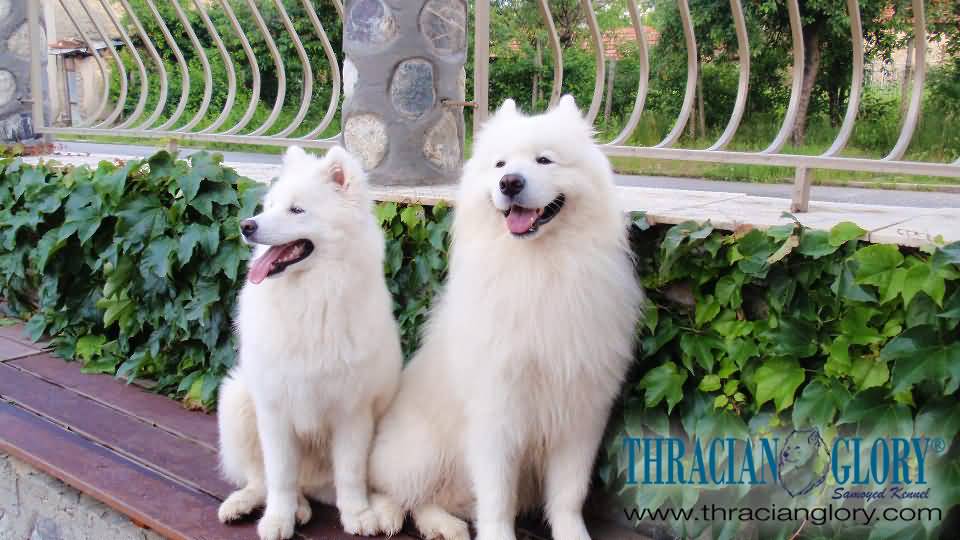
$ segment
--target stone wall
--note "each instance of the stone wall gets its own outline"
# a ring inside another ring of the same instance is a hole
[[[444,105],[443,100],[464,101],[466,46],[468,17],[466,1],[460,0],[351,0],[347,2],[344,26],[344,78],[343,133],[345,147],[359,157],[370,174],[371,182],[380,185],[424,185],[455,182],[462,162],[464,127],[463,109],[458,105]]]
[[[4,454],[0,454],[0,540],[163,540],[161,536],[151,531],[137,527],[130,520],[98,501],[35,469],[22,461]]]
[[[21,100],[30,100],[30,36],[27,21],[27,3],[34,0],[0,0],[0,143],[13,142],[32,138],[33,134],[29,103],[22,103]],[[44,68],[45,72],[46,55],[44,50]],[[40,40],[46,44],[45,34]]]

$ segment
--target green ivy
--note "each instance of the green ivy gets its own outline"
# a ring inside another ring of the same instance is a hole
[[[631,242],[650,301],[638,331],[637,357],[612,420],[598,469],[602,486],[628,504],[651,508],[666,505],[689,507],[712,496],[740,502],[748,494],[729,487],[719,491],[691,485],[655,490],[626,485],[622,435],[681,434],[691,437],[729,436],[743,438],[788,426],[817,427],[827,441],[844,429],[877,436],[908,432],[954,441],[960,428],[957,394],[960,379],[960,243],[920,250],[860,241],[867,232],[852,223],[841,223],[829,231],[814,231],[796,224],[731,233],[693,222],[651,227],[640,213],[632,219]],[[219,382],[234,361],[234,340],[229,324],[249,253],[237,234],[239,220],[254,213],[265,187],[221,166],[219,155],[195,154],[187,164],[162,151],[148,159],[90,167],[30,166],[15,158],[0,159],[0,297],[23,319],[32,337],[50,334],[58,355],[83,362],[84,370],[156,381],[158,390],[198,406],[211,406]],[[385,275],[394,298],[405,354],[415,351],[430,304],[446,274],[451,209],[379,202],[374,209],[387,237]],[[959,445],[951,444],[937,465],[944,486],[960,485]],[[708,523],[670,523],[676,533],[697,537]],[[948,509],[960,501],[960,491],[941,489],[939,504]],[[871,538],[901,534],[884,526],[868,532]],[[805,537],[833,534],[811,527]],[[726,539],[732,532],[728,526],[713,532]]]

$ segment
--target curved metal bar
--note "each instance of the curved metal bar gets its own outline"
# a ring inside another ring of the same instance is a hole
[[[149,93],[149,89],[146,68],[138,51],[132,42],[124,27],[116,17],[110,7],[105,0],[98,0],[111,22],[118,31],[124,44],[129,48],[137,65],[140,77],[140,92],[136,107],[131,115],[121,123],[115,127],[121,129],[128,127],[142,115]]]
[[[853,57],[852,79],[847,109],[839,133],[830,148],[821,155],[826,156],[834,156],[843,150],[852,134],[859,110],[863,87],[864,77],[864,49],[862,25],[858,2],[857,0],[847,0],[847,7],[850,20]]]
[[[697,57],[697,47],[689,7],[687,0],[679,0],[678,4],[687,50],[687,80],[683,104],[674,126],[666,136],[655,148],[669,148],[678,140],[689,119],[694,102],[698,72]]]
[[[196,51],[201,63],[204,74],[204,91],[202,100],[200,106],[192,118],[185,124],[174,131],[189,131],[203,119],[209,107],[212,95],[212,73],[208,58],[191,24],[178,0],[170,0],[178,16],[181,21],[188,36],[189,40]]]
[[[85,0],[80,0],[81,7],[93,24],[95,29],[109,50],[120,71],[120,93],[116,105],[110,114],[101,122],[94,127],[103,127],[107,126],[116,120],[121,114],[126,101],[127,91],[127,73],[123,63],[112,43],[107,36],[102,26],[98,20],[93,17]],[[61,4],[68,13],[67,7],[65,3],[61,1]],[[106,89],[104,93],[109,93]]]
[[[345,19],[344,7],[341,0],[333,0],[333,3],[336,9],[341,20],[342,21],[346,20]]]
[[[108,86],[108,73],[104,62],[101,56],[90,40],[86,33],[77,22],[72,13],[65,4],[64,0],[59,0],[61,5],[70,21],[87,46],[88,50],[94,57],[100,70],[104,88],[101,94],[100,102],[96,111],[89,119],[83,119],[77,127],[87,127],[93,124],[96,120],[102,116],[107,104],[109,95]]]
[[[548,4],[546,0],[539,0],[540,10],[546,24],[549,38],[553,55],[554,73],[550,100],[548,104],[548,108],[554,107],[558,102],[561,94],[563,78],[563,55],[561,46],[554,21]]]
[[[211,132],[219,128],[227,118],[233,106],[236,96],[236,71],[231,57],[225,46],[219,33],[213,24],[201,0],[193,0],[193,3],[196,8],[215,43],[219,53],[224,62],[225,67],[227,72],[228,84],[227,96],[222,110],[218,117],[209,125],[198,132],[203,133]]]
[[[762,153],[777,153],[783,148],[794,126],[799,107],[799,100],[803,82],[805,58],[805,45],[802,30],[802,24],[797,0],[788,0],[788,10],[793,42],[793,80],[788,108],[779,132],[773,141]]]
[[[616,137],[607,144],[612,145],[618,145],[623,143],[633,134],[640,120],[644,107],[649,85],[649,56],[645,33],[637,4],[635,0],[627,0],[632,24],[634,28],[639,50],[639,81],[633,109],[624,127]]]
[[[738,87],[734,107],[727,125],[724,131],[715,143],[707,149],[712,151],[725,148],[731,141],[735,135],[743,116],[748,95],[750,70],[750,55],[749,42],[741,0],[730,0],[731,11],[733,16],[738,45],[739,68]]]
[[[160,87],[156,106],[150,116],[139,125],[136,129],[147,129],[159,118],[166,104],[168,95],[168,76],[163,61],[155,47],[152,40],[146,32],[139,19],[127,0],[120,0],[126,14],[135,27],[137,32],[147,48],[148,52],[153,59],[159,71],[159,81]]]
[[[586,119],[589,123],[593,123],[600,109],[605,81],[605,53],[600,28],[590,0],[581,0],[581,5],[586,17],[588,26],[595,45],[595,60],[596,64],[594,90],[590,106],[586,114]]]
[[[883,159],[888,161],[901,159],[908,148],[919,119],[922,101],[923,88],[926,68],[925,62],[926,52],[926,32],[924,6],[923,0],[912,0],[913,7],[915,55],[914,64],[915,64],[913,85],[910,103],[898,140],[893,149]]]
[[[248,135],[255,136],[260,135],[267,131],[275,122],[282,108],[284,101],[286,89],[286,76],[284,64],[275,43],[265,22],[262,15],[253,0],[246,0],[248,5],[255,18],[258,27],[263,35],[274,62],[278,79],[277,96],[272,110],[270,114],[263,124]]]
[[[229,0],[220,0],[220,4],[229,19],[234,30],[238,36],[247,59],[250,65],[253,79],[250,100],[244,114],[238,122],[233,127],[221,133],[224,135],[230,135],[237,132],[247,125],[252,117],[256,110],[256,106],[259,101],[261,82],[261,77],[257,60],[245,32],[239,22],[230,4]]]
[[[311,65],[310,59],[305,50],[299,35],[296,30],[281,0],[274,0],[280,14],[282,22],[288,33],[292,39],[302,65],[303,75],[303,86],[300,106],[296,115],[287,127],[274,135],[280,137],[285,137],[299,127],[309,108],[313,90],[313,71]]]
[[[181,93],[180,100],[173,114],[162,124],[154,129],[161,130],[167,130],[177,122],[184,111],[186,106],[190,88],[190,79],[189,70],[186,62],[181,50],[172,35],[156,7],[153,0],[144,0],[159,24],[160,29],[165,39],[176,57],[182,76],[181,81]]]
[[[314,138],[325,130],[333,120],[337,111],[340,96],[341,84],[341,74],[338,60],[327,35],[310,0],[301,0],[313,25],[315,30],[320,38],[324,52],[331,69],[332,81],[332,90],[330,100],[325,114],[323,118],[316,128],[302,137],[304,139],[310,139]]]

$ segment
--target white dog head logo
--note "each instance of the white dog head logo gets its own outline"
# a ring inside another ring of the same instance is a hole
[[[240,228],[245,241],[258,246],[248,272],[248,279],[255,285],[269,277],[300,272],[310,268],[313,259],[318,256],[335,257],[342,249],[347,249],[352,233],[367,220],[371,219],[364,172],[359,162],[341,147],[333,147],[321,158],[310,155],[298,147],[290,147],[284,155],[281,171],[266,197],[263,212],[242,222]]]
[[[473,156],[465,167],[462,197],[474,201],[485,200],[488,210],[498,212],[502,221],[501,229],[517,238],[533,238],[547,234],[555,222],[575,220],[566,216],[584,200],[607,197],[611,179],[609,163],[594,144],[592,127],[585,121],[571,96],[565,95],[555,108],[544,114],[529,116],[518,111],[514,101],[507,99],[485,126],[476,143]]]

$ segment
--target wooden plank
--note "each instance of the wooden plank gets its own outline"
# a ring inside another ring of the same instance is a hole
[[[42,351],[5,337],[0,337],[0,362],[5,362],[32,355],[40,354]]]
[[[1,403],[0,408],[0,451],[15,456],[42,471],[101,501],[134,521],[152,529],[165,537],[175,540],[257,539],[253,524],[224,527],[215,517],[219,501],[211,496],[178,484],[144,467],[63,429],[9,403]]]
[[[24,334],[23,325],[17,324],[18,325],[6,326],[0,326],[0,337],[12,340],[25,346],[33,348],[41,351],[44,345],[43,343],[34,343]]]
[[[50,382],[64,387],[101,404],[121,411],[146,423],[182,437],[189,439],[212,451],[216,451],[218,442],[216,419],[212,415],[186,410],[177,402],[160,395],[151,393],[109,375],[99,374],[82,374],[79,363],[67,361],[45,354],[12,361],[12,365]]]
[[[219,476],[216,452],[188,440],[155,428],[141,421],[22,371],[8,364],[0,364],[0,394],[3,398],[103,445],[131,460],[169,476],[182,483],[216,497],[226,497],[233,489]]]

